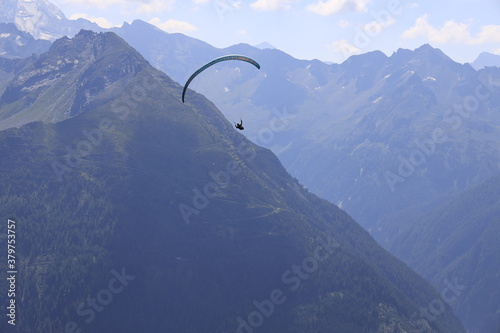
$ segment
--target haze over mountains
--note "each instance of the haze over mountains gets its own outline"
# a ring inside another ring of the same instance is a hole
[[[178,34],[167,34],[140,20],[113,30],[138,50],[156,67],[166,72],[179,82],[184,82],[193,70],[214,57],[230,53],[243,53],[257,59],[262,66],[260,72],[239,64],[221,64],[204,72],[204,79],[194,81],[191,86],[216,102],[228,119],[236,122],[242,116],[248,125],[244,133],[256,142],[272,149],[290,172],[314,192],[344,208],[379,239],[385,239],[383,223],[392,215],[417,207],[422,207],[440,198],[451,197],[495,174],[499,169],[500,116],[497,110],[499,104],[500,70],[493,68],[476,71],[468,64],[462,65],[453,61],[439,50],[425,45],[413,51],[400,49],[389,58],[379,51],[352,57],[342,64],[327,65],[321,62],[298,60],[278,50],[261,50],[242,44],[219,50],[203,42]],[[155,43],[146,43],[144,36],[151,36]],[[480,169],[472,162],[482,160]],[[382,234],[375,235],[379,228]]]
[[[144,269],[143,283],[153,282],[145,298],[169,314],[140,313],[146,318],[164,318],[156,327],[132,316],[129,320],[142,323],[132,327],[120,326],[122,331],[193,330],[211,324],[210,315],[221,319],[216,331],[235,331],[240,318],[252,312],[253,294],[267,300],[275,288],[290,290],[280,277],[291,266],[312,255],[318,237],[333,237],[340,245],[331,264],[317,270],[321,277],[288,296],[291,301],[278,306],[258,331],[328,331],[327,327],[345,327],[346,332],[368,329],[391,332],[415,331],[462,332],[462,328],[449,313],[450,303],[469,331],[491,333],[500,329],[498,287],[498,178],[490,178],[500,174],[500,70],[482,56],[472,65],[456,63],[439,50],[426,44],[413,51],[401,49],[389,57],[378,51],[351,57],[341,65],[299,60],[268,46],[235,45],[222,50],[181,34],[169,34],[140,20],[112,29],[151,63],[181,85],[197,67],[218,56],[238,52],[255,58],[261,65],[261,71],[241,63],[221,63],[193,81],[184,106],[179,105],[179,85],[149,66],[140,55],[113,34],[80,33],[75,39],[61,38],[44,54],[48,44],[3,24],[0,55],[0,122],[3,148],[2,181],[7,189],[1,205],[29,222],[26,231],[27,267],[23,282],[30,294],[54,295],[26,312],[27,332],[60,329],[72,315],[83,329],[87,324],[74,309],[90,295],[95,295],[113,275],[110,267],[116,263]],[[271,148],[287,170],[310,190],[346,210],[383,245],[434,284],[440,295],[381,249],[345,213],[310,194],[286,174],[273,155],[235,134],[228,121],[239,121],[241,116],[245,123],[244,134],[256,144]],[[44,1],[34,1],[44,10],[33,11],[31,17],[46,17],[29,27],[41,38],[75,35],[79,23],[66,19]],[[203,190],[228,163],[237,162],[243,170],[207,204],[193,189]],[[107,330],[141,298],[136,288],[125,302],[115,302],[91,323],[98,330]],[[144,104],[126,97],[141,97],[139,78],[144,73],[158,82]],[[94,131],[103,117],[123,126],[98,140]],[[136,238],[145,220],[151,244],[145,248]],[[74,282],[51,291],[44,290],[58,280],[61,275]],[[183,216],[195,221],[192,231],[175,225]],[[181,318],[194,310],[204,319],[195,324]],[[91,153],[70,153],[76,149],[86,140],[91,143]],[[138,112],[124,124],[120,116],[126,108]],[[196,310],[191,309],[194,299],[204,298],[208,289],[212,292]],[[249,162],[241,143],[257,154]],[[225,116],[196,91],[210,98]],[[427,316],[422,310],[439,312],[438,316]],[[142,252],[154,258],[141,262]],[[223,304],[231,293],[234,304]],[[180,149],[173,142],[189,142]],[[75,265],[65,253],[74,253]],[[28,5],[11,2],[10,8]],[[430,307],[444,304],[446,311]],[[62,312],[70,317],[53,319]],[[64,221],[74,221],[70,231]],[[35,274],[37,282],[26,282]],[[174,224],[162,225],[161,218]],[[90,283],[77,282],[79,276]],[[344,319],[347,312],[354,320]]]
[[[462,282],[461,295],[453,299],[454,307],[459,317],[471,331],[484,332],[496,332],[499,323],[498,312],[500,305],[500,260],[498,256],[500,252],[500,244],[498,240],[500,236],[500,174],[466,191],[423,216],[419,215],[408,217],[410,223],[393,230],[397,234],[392,238],[392,242],[387,248],[431,282],[439,289],[445,288],[451,277]]]
[[[18,285],[24,296],[17,299],[19,308],[18,329],[22,332],[56,332],[79,329],[100,332],[174,331],[179,332],[220,332],[249,331],[258,327],[260,332],[331,332],[332,326],[346,332],[406,332],[415,328],[433,332],[466,332],[444,302],[437,315],[428,315],[429,306],[441,297],[428,283],[384,250],[343,211],[307,192],[289,175],[270,151],[255,145],[236,132],[214,105],[200,95],[192,95],[190,107],[180,102],[181,86],[148,64],[139,54],[113,33],[98,34],[83,30],[73,39],[64,38],[55,42],[47,53],[27,60],[24,68],[35,68],[52,82],[52,99],[47,88],[31,98],[32,112],[24,114],[25,120],[53,102],[62,115],[56,124],[35,122],[0,132],[1,162],[0,182],[5,190],[0,197],[1,207],[19,221]],[[65,87],[78,86],[82,91],[66,95],[67,106],[57,105],[57,97]],[[8,94],[24,104],[24,94]],[[54,69],[59,59],[66,59],[66,63]],[[27,75],[23,70],[18,72],[21,78]],[[93,96],[90,101],[79,96]]]

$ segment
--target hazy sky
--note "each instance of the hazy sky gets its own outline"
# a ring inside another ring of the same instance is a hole
[[[85,17],[105,27],[122,25],[124,21],[130,22],[137,18],[149,22],[168,32],[180,32],[207,42],[217,47],[224,47],[242,42],[254,45],[265,41],[299,59],[319,59],[324,61],[341,62],[351,55],[379,49],[389,56],[399,48],[414,49],[425,43],[441,49],[454,60],[460,62],[471,62],[483,51],[500,54],[500,0],[439,0],[417,1],[393,0],[108,0],[48,0],[54,3],[70,18]]]

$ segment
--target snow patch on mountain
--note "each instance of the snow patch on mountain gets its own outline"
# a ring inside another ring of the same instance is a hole
[[[93,23],[85,19],[73,20],[68,20],[62,11],[49,1],[45,0],[3,0],[0,4],[0,22],[10,23],[14,23],[18,29],[30,34],[36,39],[41,39],[53,41],[64,36],[73,37],[82,29],[98,31],[103,31],[104,29]]]

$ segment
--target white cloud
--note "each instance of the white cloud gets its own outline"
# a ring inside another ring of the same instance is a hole
[[[359,54],[362,52],[361,49],[350,43],[345,39],[341,39],[332,43],[329,45],[330,49],[334,52],[342,53],[345,59],[346,59],[350,56],[355,54]]]
[[[247,35],[247,31],[243,29],[239,29],[241,30],[237,30],[237,33],[240,35]]]
[[[500,48],[493,50],[492,53],[498,55],[500,55]]]
[[[386,21],[382,22],[376,21],[375,20],[368,23],[361,28],[371,36],[379,33],[384,29],[390,26],[396,22],[396,20],[392,17],[391,17]]]
[[[179,32],[188,32],[197,30],[197,27],[187,22],[170,19],[166,21],[162,22],[159,17],[154,17],[156,18],[150,19],[148,23],[152,24],[161,29],[165,31],[170,33]]]
[[[196,4],[203,4],[208,3],[213,0],[194,0],[192,1]]]
[[[136,8],[133,10],[137,13],[151,13],[166,10],[171,11],[176,0],[64,0],[69,3],[74,3],[82,5],[86,5],[90,7],[96,7],[100,9],[104,9],[112,5],[117,5],[128,8]]]
[[[161,12],[166,10],[168,11],[172,11],[175,0],[150,0],[143,3],[142,3],[137,7],[136,12],[137,13],[156,13]]]
[[[475,44],[480,44],[492,42],[493,43],[499,43],[500,41],[500,25],[487,25],[481,27],[481,30],[473,40],[472,43]]]
[[[74,3],[78,4],[87,5],[92,7],[96,7],[100,9],[104,9],[108,7],[109,6],[117,4],[123,4],[127,3],[127,0],[66,0],[66,2],[70,3]]]
[[[415,38],[422,36],[426,38],[431,42],[436,42],[440,43],[449,42],[459,42],[471,37],[468,31],[468,24],[458,23],[454,21],[446,21],[442,27],[438,29],[429,24],[427,20],[428,15],[426,14],[417,19],[415,25],[409,29],[402,33],[402,37],[408,39]]]
[[[412,39],[410,38],[425,37],[429,42],[444,43],[468,44],[499,43],[500,41],[500,25],[486,25],[481,27],[479,32],[474,36],[469,32],[470,24],[457,22],[453,20],[446,21],[441,27],[435,27],[428,23],[427,19],[429,15],[425,14],[417,19],[415,25],[402,34],[402,38]]]
[[[86,19],[97,24],[101,27],[105,28],[109,28],[114,27],[119,25],[114,24],[107,20],[107,18],[90,16],[84,13],[76,13],[69,17],[69,19],[74,20],[81,18]]]
[[[264,11],[290,10],[292,3],[296,0],[257,0],[257,1],[251,4],[251,7],[257,10]]]
[[[306,9],[312,12],[320,15],[327,16],[343,11],[366,11],[366,6],[369,0],[330,0],[322,1],[320,0],[313,4],[307,6]]]

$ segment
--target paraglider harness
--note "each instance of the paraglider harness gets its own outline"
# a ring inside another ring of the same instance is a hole
[[[243,122],[240,118],[240,123],[236,123],[235,126],[236,128],[240,130],[244,130],[244,128],[242,124],[243,124]]]

